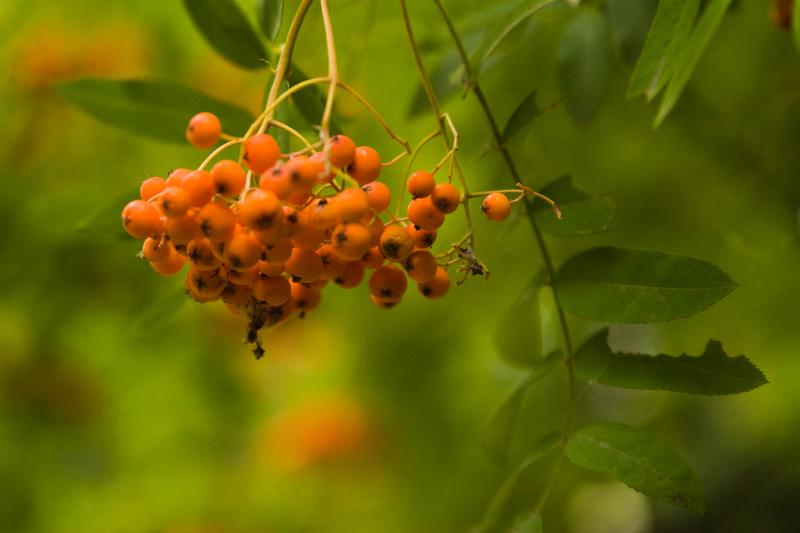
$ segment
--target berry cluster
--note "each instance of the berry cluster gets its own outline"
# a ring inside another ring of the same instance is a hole
[[[254,344],[257,357],[263,354],[257,331],[288,319],[292,314],[304,315],[318,306],[323,288],[329,281],[348,289],[360,284],[368,269],[372,303],[388,309],[401,301],[411,279],[426,298],[444,297],[452,284],[447,268],[460,259],[452,260],[453,250],[464,253],[457,245],[437,257],[430,252],[442,222],[466,200],[451,183],[437,183],[433,174],[423,169],[410,174],[406,186],[412,197],[404,219],[389,214],[390,188],[378,180],[383,166],[380,155],[370,146],[357,146],[348,136],[338,135],[296,154],[282,155],[277,141],[265,132],[229,142],[242,144],[241,161],[219,160],[209,171],[178,168],[165,179],[151,176],[141,184],[140,199],[129,202],[122,211],[123,226],[131,236],[144,240],[141,254],[159,274],[176,275],[189,263],[184,285],[188,294],[199,303],[221,300],[234,312],[250,317],[248,341]],[[201,113],[191,118],[186,135],[192,145],[206,149],[215,146],[223,135],[220,120],[212,113]],[[500,191],[485,195],[480,209],[489,220],[504,220],[510,213],[510,199]],[[257,187],[251,185],[251,177],[257,177]]]

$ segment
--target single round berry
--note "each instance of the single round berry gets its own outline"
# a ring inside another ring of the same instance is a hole
[[[242,167],[234,161],[228,160],[222,160],[215,164],[211,171],[214,187],[214,191],[218,194],[227,197],[233,197],[239,195],[244,188],[246,180],[246,173]]]
[[[367,268],[375,269],[381,266],[384,262],[386,258],[381,251],[379,246],[373,246],[362,256],[361,260]]]
[[[170,241],[160,238],[153,238],[151,237],[144,240],[141,255],[151,263],[156,263],[164,261],[170,258],[171,254],[175,253],[174,248]]]
[[[220,297],[227,305],[232,306],[231,311],[237,313],[246,310],[246,306],[250,303],[253,296],[253,291],[251,287],[228,283],[221,293]]]
[[[321,162],[313,160],[305,156],[295,156],[286,162],[281,168],[282,171],[286,176],[293,192],[298,193],[306,193],[310,192],[313,186],[318,183],[320,177],[323,171],[323,166]]]
[[[214,197],[214,181],[210,173],[203,170],[197,170],[189,172],[182,176],[181,181],[181,187],[186,191],[189,196],[191,205],[195,207],[201,207],[208,203]]]
[[[418,289],[426,298],[435,299],[442,297],[449,291],[450,285],[450,277],[446,270],[440,267],[438,267],[435,275],[431,280],[418,284]]]
[[[381,297],[371,293],[370,298],[373,304],[377,306],[385,309],[389,309],[395,307],[400,301],[399,299],[395,300],[396,299],[389,299]]]
[[[337,226],[333,231],[331,238],[331,243],[336,254],[345,261],[355,261],[361,258],[369,249],[372,245],[372,235],[369,229],[361,223],[344,223]]]
[[[353,187],[344,190],[335,197],[339,216],[342,222],[358,222],[369,212],[370,206],[370,200],[368,194],[362,189]]]
[[[329,168],[329,172],[325,173],[325,156],[324,152],[316,152],[309,157],[310,160],[320,165],[320,173],[318,177],[319,183],[323,184],[330,183],[337,176],[333,168]],[[330,162],[330,167],[335,166]]]
[[[356,152],[356,147],[354,142],[348,137],[344,135],[334,135],[328,142],[328,157],[331,164],[335,167],[343,169],[352,164],[355,158]]]
[[[292,241],[285,238],[281,238],[275,242],[264,246],[263,259],[269,263],[283,265],[288,260],[292,253],[294,247]]]
[[[329,228],[334,226],[339,222],[340,218],[338,205],[334,198],[319,198],[311,203],[308,209],[311,222],[318,228]]]
[[[436,274],[438,265],[434,256],[429,251],[421,250],[413,253],[403,262],[403,266],[410,278],[419,283],[430,281]]]
[[[236,217],[232,210],[226,205],[220,201],[207,203],[199,212],[195,218],[203,235],[213,242],[218,241],[224,241],[230,239],[233,235],[236,224]]]
[[[460,200],[460,196],[457,189],[450,183],[437,184],[430,196],[435,207],[441,212],[445,214],[451,213],[457,210]]]
[[[494,221],[502,221],[507,219],[510,215],[511,205],[510,201],[506,195],[497,191],[486,196],[482,202],[481,207],[481,212],[485,215],[487,219]]]
[[[249,270],[256,266],[261,257],[264,250],[262,246],[251,234],[244,232],[240,232],[232,237],[230,241],[226,246],[225,253],[227,263],[235,270]]]
[[[381,251],[386,258],[393,261],[403,261],[413,252],[414,246],[413,240],[404,228],[394,225],[390,225],[385,228],[380,240],[380,247]]]
[[[434,243],[438,233],[434,230],[425,230],[413,224],[407,227],[406,230],[412,238],[416,248],[430,248]]]
[[[381,182],[373,181],[363,186],[362,190],[366,192],[368,197],[370,207],[376,212],[382,212],[388,208],[391,200],[391,193],[388,186]]]
[[[206,149],[210,148],[216,144],[220,138],[222,131],[222,126],[218,117],[212,113],[206,112],[201,112],[191,118],[187,127],[186,134],[187,140],[194,146],[201,149]]]
[[[161,192],[166,188],[166,184],[165,180],[159,177],[150,177],[143,181],[140,187],[140,196],[142,200],[149,200]]]
[[[407,188],[410,194],[415,198],[421,198],[429,196],[433,191],[436,185],[434,177],[430,172],[423,170],[418,170],[411,174],[407,181]]]
[[[239,217],[242,224],[249,229],[254,230],[268,230],[280,223],[283,215],[282,207],[279,200],[272,192],[259,189],[252,189],[247,195],[242,202],[239,212]]]
[[[170,172],[165,182],[165,186],[181,186],[182,179],[186,174],[190,172],[190,169],[182,168],[176,168]]]
[[[343,271],[345,264],[345,260],[341,258],[335,250],[332,244],[325,244],[315,251],[321,258],[323,265],[323,273],[320,277],[320,279],[327,280],[332,280],[338,277]]]
[[[272,306],[280,306],[287,302],[291,297],[291,284],[287,278],[280,276],[274,276],[257,279],[253,285],[253,294],[256,299],[267,303]]]
[[[362,261],[350,261],[345,263],[343,270],[333,281],[338,285],[344,288],[353,288],[359,285],[363,279],[365,267]]]
[[[193,267],[199,270],[213,270],[218,267],[221,263],[220,259],[215,255],[211,244],[207,239],[199,238],[189,242],[187,246],[187,256]]]
[[[328,236],[328,230],[316,226],[310,223],[310,218],[307,218],[308,223],[295,233],[292,239],[293,244],[298,248],[303,250],[314,251],[317,249]]]
[[[124,208],[122,212],[122,220],[124,228],[132,237],[140,239],[156,235],[162,227],[161,216],[156,208],[144,200],[135,200],[128,203]]]
[[[319,278],[324,270],[321,258],[314,251],[302,250],[295,248],[290,257],[285,263],[286,270],[295,280],[306,282],[312,282]]]
[[[260,277],[260,270],[256,267],[240,270],[230,269],[227,270],[227,278],[230,283],[245,286],[252,286],[256,280]]]
[[[190,206],[190,198],[187,192],[183,188],[171,186],[165,188],[158,198],[157,204],[163,214],[170,218],[180,217],[186,214]]]
[[[250,170],[259,175],[274,165],[280,157],[280,149],[278,144],[271,135],[262,133],[252,136],[245,142],[243,160]]]
[[[205,301],[209,301],[218,298],[228,284],[226,276],[223,270],[219,268],[212,270],[200,270],[192,266],[186,276],[186,285],[188,290],[194,295],[198,296]]]
[[[405,292],[408,284],[405,273],[401,269],[387,264],[376,269],[371,276],[369,282],[370,293],[383,299],[399,301]]]
[[[181,255],[174,251],[167,260],[154,263],[149,263],[152,268],[161,275],[169,276],[174,275],[180,272],[184,266],[185,260]]]
[[[284,263],[271,263],[264,261],[260,261],[257,267],[260,273],[266,276],[277,276],[282,274],[285,272],[285,268]]]
[[[434,206],[431,196],[417,199],[411,201],[408,207],[407,212],[410,221],[415,225],[422,229],[432,231],[437,229],[444,223],[445,215]]]
[[[198,236],[199,231],[199,227],[194,217],[187,215],[180,217],[166,218],[164,225],[164,231],[171,241],[176,247],[180,245],[187,245],[190,241]]]
[[[379,154],[373,148],[366,146],[361,146],[355,149],[354,159],[348,169],[349,175],[357,181],[361,186],[375,180],[379,177],[381,170],[381,160]]]
[[[259,187],[264,190],[270,191],[276,195],[280,200],[286,200],[293,191],[288,174],[283,172],[281,166],[276,165],[261,175],[259,183]]]
[[[296,308],[305,311],[310,311],[314,309],[319,305],[321,298],[321,293],[319,289],[312,288],[302,283],[291,282],[291,296]]]

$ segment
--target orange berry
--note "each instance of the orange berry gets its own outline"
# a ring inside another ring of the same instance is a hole
[[[167,276],[174,275],[181,271],[186,260],[179,253],[174,252],[170,254],[169,259],[155,263],[149,263],[154,270],[160,274]]]
[[[165,182],[165,186],[181,186],[182,178],[191,170],[184,168],[176,168],[170,172]]]
[[[144,200],[133,200],[126,205],[122,212],[122,220],[125,230],[133,237],[141,239],[156,235],[162,227],[161,216],[156,208]]]
[[[381,297],[371,293],[370,296],[372,303],[379,307],[387,309],[391,308],[397,305],[401,301],[398,299],[389,299]]]
[[[214,253],[211,243],[207,239],[202,238],[189,241],[187,248],[187,256],[195,269],[202,270],[213,270],[219,266],[221,262]]]
[[[188,194],[183,188],[171,186],[165,188],[157,200],[157,204],[163,214],[170,218],[180,217],[186,214],[190,206],[190,199]]]
[[[291,205],[302,207],[306,205],[312,196],[311,190],[296,190],[291,191],[287,198],[286,197],[286,202]]]
[[[362,261],[350,261],[345,263],[343,270],[333,281],[338,285],[344,288],[353,288],[359,285],[363,278],[365,267]]]
[[[368,194],[360,188],[353,187],[344,190],[337,194],[335,198],[340,219],[344,222],[358,222],[367,214],[370,208],[370,202]]]
[[[363,186],[362,188],[367,194],[370,207],[376,212],[382,212],[388,208],[391,200],[391,193],[389,187],[381,182],[373,181]]]
[[[372,237],[372,246],[378,246],[385,227],[384,223],[379,217],[375,216],[368,224]]]
[[[408,283],[405,273],[400,269],[394,266],[385,265],[376,269],[371,276],[369,282],[369,288],[371,293],[383,299],[400,301],[407,288]]]
[[[142,200],[148,200],[150,199],[164,190],[166,186],[165,180],[159,177],[150,177],[143,181],[140,187],[140,196]]]
[[[215,145],[221,136],[222,130],[221,122],[217,116],[208,112],[202,112],[193,116],[189,121],[186,132],[186,138],[192,145],[198,148],[205,149],[209,148]]]
[[[285,271],[284,263],[271,263],[264,261],[260,261],[257,266],[260,273],[266,276],[277,276],[281,274]]]
[[[282,171],[282,167],[276,165],[269,170],[262,174],[259,182],[259,186],[261,189],[271,191],[280,199],[285,200],[293,191],[288,175]]]
[[[380,250],[387,259],[397,261],[403,261],[413,252],[414,248],[413,240],[404,228],[394,225],[386,227],[380,239]]]
[[[303,226],[300,230],[296,232],[292,239],[293,244],[298,248],[304,250],[313,251],[317,249],[328,236],[328,231],[325,229],[317,227],[309,223]]]
[[[270,134],[255,134],[247,140],[244,145],[244,154],[243,159],[246,165],[255,173],[260,174],[274,165],[280,157],[280,148],[278,144]]]
[[[383,254],[378,246],[374,246],[368,250],[361,259],[366,267],[371,269],[375,269],[384,264],[385,258]]]
[[[419,283],[426,282],[432,279],[436,274],[438,265],[434,256],[428,251],[421,250],[413,253],[404,261],[403,266],[410,278]]]
[[[264,255],[264,260],[269,263],[282,265],[291,255],[293,249],[293,245],[291,240],[284,238],[282,238],[273,243],[265,245]]]
[[[167,218],[164,224],[164,231],[171,241],[175,246],[186,245],[198,235],[199,229],[198,224],[194,218],[188,215],[180,217]]]
[[[286,271],[295,279],[299,281],[310,282],[314,281],[320,277],[324,270],[321,257],[314,252],[295,248],[290,257],[285,263]]]
[[[206,301],[219,297],[227,285],[227,280],[224,271],[220,268],[212,270],[200,270],[192,266],[186,276],[186,285],[191,293],[200,297]]]
[[[414,198],[421,198],[429,196],[433,191],[436,186],[436,183],[434,177],[431,173],[424,170],[418,170],[411,174],[407,181],[407,189]]]
[[[144,240],[141,255],[151,263],[157,263],[167,260],[174,251],[174,247],[168,240],[160,238],[153,238],[151,237]]]
[[[227,304],[237,309],[247,306],[253,298],[253,289],[247,286],[228,283],[220,295],[221,299]]]
[[[379,177],[381,170],[381,160],[379,154],[373,148],[366,146],[361,146],[356,148],[353,161],[348,169],[349,175],[357,181],[361,186],[375,180]]]
[[[486,196],[482,202],[481,207],[481,212],[485,215],[487,219],[494,221],[502,221],[508,218],[510,214],[511,206],[510,201],[506,195],[497,191]]]
[[[261,258],[264,249],[261,245],[251,234],[242,232],[234,235],[226,246],[225,253],[227,263],[235,270],[248,270],[253,268]]]
[[[415,225],[423,229],[432,231],[440,227],[443,223],[445,218],[444,214],[435,207],[430,196],[416,199],[411,201],[407,209],[407,214],[411,222]]]
[[[279,224],[283,215],[282,207],[279,200],[272,192],[259,189],[254,189],[249,192],[242,202],[239,212],[239,217],[243,225],[252,230],[268,230]]]
[[[186,191],[189,196],[191,205],[195,207],[201,207],[210,201],[214,195],[214,181],[210,173],[202,170],[196,170],[186,173],[181,179],[181,187]]]
[[[236,217],[232,210],[225,204],[219,201],[206,204],[197,214],[196,219],[202,234],[212,241],[224,241],[230,239],[233,235],[236,223]]]
[[[345,262],[336,252],[332,244],[325,244],[315,251],[321,258],[323,265],[323,272],[319,278],[323,280],[331,280],[336,278],[340,275],[344,268]]]
[[[318,198],[311,203],[308,209],[311,222],[318,228],[328,228],[336,225],[339,220],[339,211],[334,198]]]
[[[450,277],[446,270],[440,267],[437,267],[436,273],[433,278],[426,282],[420,283],[417,285],[419,290],[426,298],[436,299],[445,295],[448,291],[450,287]]]
[[[331,164],[335,167],[342,169],[347,167],[352,164],[355,158],[356,150],[355,143],[348,137],[344,135],[335,135],[328,140],[328,156]]]
[[[311,288],[301,283],[291,282],[291,296],[296,308],[300,309],[303,311],[310,311],[314,309],[319,305],[321,298],[321,293],[319,289]]]
[[[346,261],[354,261],[360,259],[369,249],[372,245],[372,235],[369,229],[362,224],[356,223],[344,223],[339,225],[335,228],[331,237],[331,243],[337,255]]]
[[[281,235],[285,237],[291,238],[300,233],[310,224],[309,215],[308,211],[299,210],[293,207],[287,206],[283,206],[284,219],[284,223],[281,227]]]
[[[260,271],[256,266],[248,270],[239,270],[231,269],[227,271],[228,281],[233,284],[248,286],[252,286],[255,281],[260,277]]]
[[[324,173],[325,167],[325,156],[324,152],[316,152],[310,156],[309,155],[309,160],[319,165],[318,183],[323,184],[330,183],[336,176],[335,172],[332,168],[333,166],[331,162],[331,168],[327,174]]]
[[[214,190],[216,193],[226,197],[233,197],[241,193],[244,188],[246,181],[246,173],[242,167],[234,161],[228,160],[222,160],[215,164],[211,171],[211,175],[214,183]]]
[[[289,280],[281,276],[260,278],[255,281],[253,285],[253,294],[256,299],[267,303],[272,306],[280,306],[287,302],[292,296],[292,289]]]
[[[425,230],[413,224],[407,227],[406,230],[412,238],[416,248],[430,248],[434,243],[438,233],[434,230]]]
[[[457,210],[460,200],[460,196],[458,191],[451,183],[443,183],[436,185],[430,196],[435,207],[441,212],[445,214],[451,213]]]

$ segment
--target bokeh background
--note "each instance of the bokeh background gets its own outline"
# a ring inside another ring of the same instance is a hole
[[[88,76],[169,78],[257,112],[268,72],[242,72],[216,56],[193,27],[178,1],[72,0],[0,1],[0,377],[0,532],[464,532],[477,523],[504,476],[484,455],[481,442],[491,414],[522,374],[498,359],[491,336],[509,305],[542,265],[524,219],[501,224],[477,221],[477,253],[492,271],[488,282],[474,277],[437,302],[410,293],[400,307],[387,311],[371,306],[366,289],[327,288],[319,310],[265,336],[266,358],[256,362],[243,342],[244,323],[219,304],[202,306],[184,298],[181,279],[159,277],[137,256],[138,244],[121,233],[119,211],[144,177],[199,163],[205,155],[187,146],[157,143],[101,124],[70,105],[55,89],[64,80]],[[576,126],[562,104],[547,113],[512,147],[530,184],[541,185],[567,172],[585,190],[610,193],[619,207],[613,231],[599,236],[549,241],[557,262],[588,246],[605,243],[691,255],[713,261],[736,280],[740,288],[720,303],[688,321],[613,329],[616,347],[698,355],[709,338],[721,339],[729,354],[746,354],[763,369],[772,383],[746,395],[713,399],[582,386],[580,419],[605,418],[649,428],[671,442],[698,472],[708,503],[705,518],[653,502],[623,485],[567,465],[544,515],[547,530],[577,532],[787,532],[800,530],[796,507],[800,493],[800,386],[798,206],[800,202],[800,60],[788,34],[771,21],[768,1],[736,1],[673,114],[656,132],[650,126],[656,107],[624,99],[631,61],[612,49],[607,95],[595,120]],[[404,136],[416,142],[436,125],[430,114],[409,115],[419,85],[395,1],[332,1],[342,74],[358,87]],[[503,61],[489,64],[483,80],[497,115],[504,119],[532,89],[539,89],[542,103],[558,101],[553,52],[566,14],[525,23],[501,48]],[[509,178],[497,155],[480,156],[489,135],[475,100],[456,95],[444,103],[461,129],[468,180],[476,190],[509,186]],[[560,427],[563,414],[563,376],[555,373],[527,395],[518,447]],[[410,7],[431,68],[451,46],[431,2],[411,0]],[[349,135],[391,157],[397,150],[352,100],[342,97],[336,109]],[[296,52],[297,62],[309,73],[325,72],[321,19],[312,9]],[[487,16],[505,2],[448,1],[460,30],[479,35]],[[545,345],[555,345],[552,318],[545,309]],[[459,220],[439,238],[442,243],[464,234]],[[580,339],[598,325],[576,320],[572,324]],[[393,168],[382,179],[397,189],[404,178]],[[419,161],[431,166],[442,156],[438,145]]]

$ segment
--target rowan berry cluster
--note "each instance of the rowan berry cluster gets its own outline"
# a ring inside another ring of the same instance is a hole
[[[263,353],[257,331],[311,311],[319,305],[323,288],[330,282],[345,288],[357,287],[367,275],[372,303],[388,309],[401,302],[411,279],[423,296],[434,299],[444,296],[452,286],[448,266],[464,260],[465,249],[455,245],[437,257],[430,250],[445,219],[466,200],[450,182],[437,183],[433,173],[421,169],[408,176],[407,189],[412,196],[405,218],[390,214],[391,189],[379,179],[383,165],[378,152],[369,146],[358,146],[346,135],[336,135],[301,152],[283,155],[276,140],[269,133],[257,133],[231,142],[242,144],[241,161],[220,160],[209,170],[174,169],[167,178],[151,177],[142,182],[139,198],[128,203],[122,211],[123,226],[131,236],[144,240],[141,254],[158,274],[177,275],[188,264],[185,280],[186,292],[197,302],[223,301],[231,311],[250,317],[248,340],[254,344],[257,357]],[[191,145],[206,149],[215,146],[223,135],[220,121],[214,114],[203,112],[190,119],[186,134]],[[484,196],[481,211],[490,221],[508,218],[512,201],[502,192],[491,192]]]

